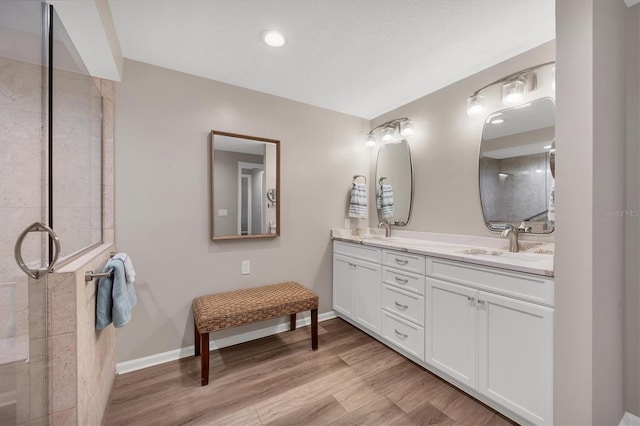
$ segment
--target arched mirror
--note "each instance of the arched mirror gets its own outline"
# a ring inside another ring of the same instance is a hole
[[[279,192],[279,141],[271,139],[222,132],[213,130],[211,136],[211,240],[220,240],[258,238],[272,238],[280,235]]]
[[[404,226],[408,224],[411,212],[413,192],[413,171],[409,144],[407,140],[402,140],[397,142],[385,144],[379,148],[376,165],[375,189],[378,217],[380,221],[387,221],[390,225]]]
[[[519,228],[521,232],[540,233],[549,233],[554,231],[554,204],[552,192],[554,186],[555,126],[555,104],[552,98],[542,98],[523,105],[513,107],[491,114],[484,124],[480,151],[479,168],[480,195],[485,222],[490,230],[498,232],[502,230],[509,224]]]

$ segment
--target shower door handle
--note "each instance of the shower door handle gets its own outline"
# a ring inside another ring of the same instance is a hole
[[[17,239],[14,251],[15,258],[18,265],[25,273],[33,278],[38,279],[52,271],[57,260],[60,250],[60,242],[59,238],[52,228],[40,222],[35,222],[23,230]],[[53,241],[53,253],[51,263],[46,268],[33,270],[28,268],[23,259],[21,251],[25,236],[31,232],[47,232]]]

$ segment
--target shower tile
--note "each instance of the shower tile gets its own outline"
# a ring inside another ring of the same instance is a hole
[[[40,113],[42,102],[42,67],[40,66],[3,57],[0,60],[0,107],[16,109]]]
[[[31,339],[44,338],[47,331],[46,327],[47,303],[47,295],[45,279],[40,279],[38,280],[28,277],[29,299],[29,335]]]
[[[48,398],[47,365],[44,361],[43,361],[38,362],[29,362],[29,405],[30,403],[29,415],[31,419],[43,417],[47,415],[49,399]]]
[[[53,412],[62,411],[76,407],[77,395],[77,386],[76,333],[70,333],[50,337],[51,347],[51,388],[52,406]]]
[[[55,412],[51,417],[51,426],[74,426],[78,424],[77,419],[77,410],[74,408],[59,412]]]
[[[49,275],[50,303],[49,307],[51,335],[57,335],[64,334],[76,331],[76,283],[75,274],[71,273],[67,273],[61,274],[55,273]]]
[[[0,108],[0,113],[3,118],[0,122],[0,146],[1,150],[0,161],[0,204],[4,207],[40,207],[41,185],[42,180],[41,167],[42,134],[40,122],[42,116],[37,113]],[[20,170],[20,173],[15,173],[14,170]]]
[[[113,81],[103,79],[102,81],[101,79],[101,89],[102,95],[104,98],[113,100],[114,98],[114,89],[115,85]]]
[[[103,189],[103,227],[106,229],[110,229],[114,228],[114,187],[105,185]]]

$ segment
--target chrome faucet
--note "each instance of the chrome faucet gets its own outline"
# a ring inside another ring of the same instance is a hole
[[[384,228],[385,230],[385,237],[390,237],[391,233],[391,231],[389,223],[386,221],[384,220],[380,222],[378,226],[380,228]]]
[[[518,237],[519,234],[517,228],[512,225],[507,224],[504,230],[501,235],[502,237],[509,238],[509,252],[519,252],[519,248]]]

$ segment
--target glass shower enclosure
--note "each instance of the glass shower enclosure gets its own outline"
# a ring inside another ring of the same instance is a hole
[[[0,5],[0,425],[37,423],[48,424],[55,409],[50,398],[52,382],[49,372],[55,359],[50,358],[50,291],[47,274],[102,241],[102,100],[95,81],[87,72],[52,6],[39,1],[1,0]]]

